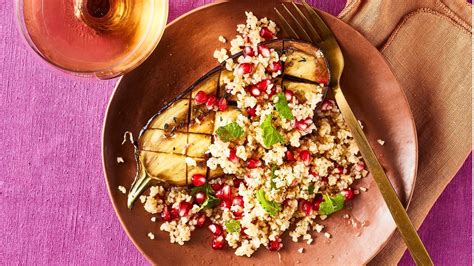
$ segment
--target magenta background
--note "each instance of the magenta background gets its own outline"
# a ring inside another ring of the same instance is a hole
[[[104,264],[108,265],[127,264],[148,264],[123,231],[115,214],[107,193],[101,165],[101,130],[106,106],[116,81],[101,81],[76,78],[52,70],[38,59],[21,40],[14,20],[13,1],[0,0],[0,43],[1,73],[0,86],[0,142],[2,149],[0,156],[0,186],[1,206],[0,217],[1,225],[0,264]],[[436,264],[471,265],[471,215],[472,155],[464,165],[434,206],[420,230],[421,235]],[[211,0],[198,1],[170,0],[170,20]],[[345,0],[321,0],[312,2],[318,7],[335,15],[344,7]],[[407,265],[412,263],[406,253],[400,264]]]

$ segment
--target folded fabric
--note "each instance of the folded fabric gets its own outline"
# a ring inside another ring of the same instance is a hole
[[[412,110],[417,128],[419,147],[419,166],[414,194],[408,212],[415,226],[419,227],[438,197],[454,176],[472,149],[471,101],[472,93],[471,75],[472,71],[471,56],[472,23],[471,19],[472,5],[462,0],[420,0],[416,1],[366,0],[349,0],[339,17],[362,33],[369,41],[381,51],[405,92]],[[372,260],[371,264],[393,265],[398,262],[406,248],[400,236],[397,232],[382,251]]]

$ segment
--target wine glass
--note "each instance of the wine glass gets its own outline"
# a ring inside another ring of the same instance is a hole
[[[124,74],[132,70],[142,63],[152,52],[157,45],[165,29],[168,13],[168,0],[16,0],[16,11],[20,29],[31,48],[47,62],[61,70],[81,76],[93,76],[103,79],[113,78]]]

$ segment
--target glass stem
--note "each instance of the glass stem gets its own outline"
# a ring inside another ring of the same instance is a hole
[[[123,21],[127,16],[127,4],[128,0],[117,0],[113,1],[109,0],[74,0],[74,12],[75,16],[81,20],[87,25],[92,28],[98,31],[115,31],[123,25]]]

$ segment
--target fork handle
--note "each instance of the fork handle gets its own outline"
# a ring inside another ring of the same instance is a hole
[[[417,265],[434,265],[428,253],[416,231],[396,193],[370,145],[358,121],[352,111],[339,85],[335,85],[333,89],[336,102],[358,146],[367,166],[375,181],[394,220],[413,258]]]

